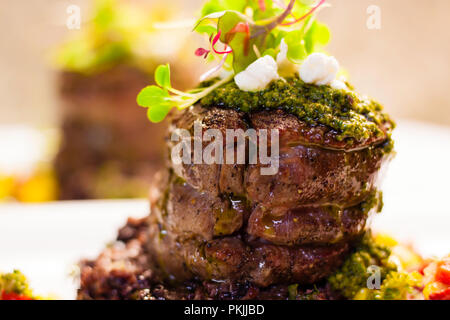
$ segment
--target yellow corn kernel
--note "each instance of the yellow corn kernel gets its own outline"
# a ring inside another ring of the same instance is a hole
[[[4,177],[0,176],[0,201],[3,201],[12,196],[14,187],[14,179],[11,177]]]
[[[375,242],[380,245],[383,245],[389,247],[393,247],[398,245],[398,243],[395,239],[390,236],[386,234],[377,234],[375,238]]]
[[[56,200],[57,196],[57,185],[56,180],[53,174],[49,171],[44,171],[36,174],[29,179],[22,183],[16,192],[16,196],[19,201],[26,202],[44,202]]]
[[[368,299],[370,295],[370,289],[366,288],[362,288],[362,289],[358,291],[358,293],[354,296],[353,300],[368,300]]]
[[[446,286],[439,282],[433,282],[428,284],[424,287],[423,294],[426,300],[429,300],[430,295],[436,292],[438,292],[446,288]]]

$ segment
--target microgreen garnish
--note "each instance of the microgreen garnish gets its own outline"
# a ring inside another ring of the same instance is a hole
[[[141,90],[137,98],[138,105],[148,108],[147,115],[150,121],[157,123],[165,119],[165,118],[173,107],[180,109],[186,108],[194,104],[201,99],[206,96],[215,89],[220,86],[231,80],[231,76],[218,82],[209,87],[193,90],[189,92],[182,92],[172,87],[170,77],[170,69],[169,65],[161,65],[156,69],[155,76],[155,81],[157,85],[148,86]]]
[[[268,52],[278,49],[281,39],[287,37],[291,40],[285,42],[289,48],[288,58],[294,62],[304,59],[306,53],[310,53],[308,49],[315,48],[315,40],[320,44],[325,44],[322,28],[318,34],[319,38],[315,39],[316,33],[309,32],[313,24],[312,16],[326,1],[321,0],[311,7],[301,1],[292,0],[286,5],[281,1],[254,1],[247,1],[248,6],[243,5],[241,11],[231,10],[225,10],[208,14],[198,21],[196,28],[201,27],[203,32],[206,26],[212,26],[211,21],[217,29],[217,34],[214,38],[213,49],[219,37],[221,42],[229,46],[233,55],[233,69],[236,74],[242,71],[249,65],[258,58],[256,52],[260,52],[263,56]],[[210,0],[208,8],[215,6],[222,9],[219,4],[226,1]],[[247,8],[252,8],[254,17],[250,17],[245,14]],[[294,26],[303,21],[305,22],[298,30]],[[291,21],[286,21],[289,16],[293,16],[295,20]],[[238,8],[238,3],[243,1],[233,1]],[[307,49],[305,40],[309,41]],[[213,52],[217,54],[223,54],[223,52]],[[272,16],[266,16],[269,11]],[[258,50],[249,50],[254,47]],[[259,16],[261,19],[253,20]]]
[[[221,35],[221,31],[219,29],[219,31],[215,36],[211,35],[210,38],[211,49],[210,50],[202,48],[198,48],[195,53],[198,56],[202,56],[206,59],[212,50],[215,54],[220,55],[228,54],[232,52],[232,50],[226,50],[228,49],[226,45],[224,51],[220,51],[215,48],[216,45],[219,41]]]
[[[235,0],[208,0],[202,10],[202,17],[197,23],[194,30],[209,37],[209,48],[199,48],[195,51],[195,55],[210,60],[216,59],[220,61],[217,65],[202,76],[202,81],[223,69],[232,73],[229,77],[217,82],[210,87],[197,89],[186,93],[175,90],[170,83],[170,66],[160,66],[155,75],[156,86],[149,86],[143,89],[137,100],[139,105],[149,108],[148,116],[151,121],[158,122],[164,119],[173,107],[181,109],[191,106],[216,88],[226,83],[258,59],[266,55],[270,55],[275,58],[280,51],[280,45],[283,39],[287,49],[286,58],[292,63],[299,63],[319,45],[325,45],[329,40],[330,34],[326,26],[315,21],[314,15],[327,0],[317,0],[312,5],[310,0]]]

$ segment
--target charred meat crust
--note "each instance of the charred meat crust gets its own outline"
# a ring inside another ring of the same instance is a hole
[[[383,151],[379,148],[371,149],[367,148],[359,151],[347,152],[327,150],[314,147],[306,147],[302,145],[292,147],[281,147],[278,173],[274,175],[261,175],[261,165],[250,165],[246,171],[245,182],[248,197],[257,202],[266,206],[285,206],[326,205],[330,204],[347,207],[353,206],[365,200],[377,188],[379,172],[385,159]]]
[[[250,115],[250,127],[257,129],[279,129],[280,145],[300,145],[315,146],[327,149],[349,151],[354,151],[381,144],[388,139],[388,137],[392,130],[392,124],[388,122],[381,124],[380,129],[384,134],[378,137],[374,136],[367,140],[359,141],[352,139],[338,139],[338,132],[323,125],[318,125],[312,126],[299,119],[294,115],[282,110],[272,110],[268,111],[261,111],[255,112]]]
[[[390,155],[384,151],[383,146],[388,139],[387,135],[383,138],[365,142],[356,148],[342,145],[336,138],[336,134],[321,127],[306,127],[305,123],[281,110],[259,112],[247,114],[230,109],[212,108],[205,109],[197,105],[184,112],[174,120],[172,128],[186,129],[193,133],[194,120],[202,121],[203,131],[210,129],[218,129],[224,133],[228,129],[280,129],[280,160],[278,173],[274,175],[261,175],[262,164],[237,164],[233,165],[183,164],[174,166],[175,173],[195,188],[214,195],[231,193],[235,195],[243,196],[253,201],[266,206],[290,206],[321,205],[331,204],[346,207],[357,205],[376,189],[378,174],[383,164],[390,159]],[[224,155],[227,147],[224,142]],[[203,146],[208,144],[203,141]]]

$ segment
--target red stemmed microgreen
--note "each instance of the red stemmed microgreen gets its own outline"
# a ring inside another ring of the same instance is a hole
[[[251,34],[250,36],[250,30],[249,23],[247,22],[240,22],[236,24],[236,26],[227,33],[225,39],[225,43],[229,43],[232,41],[236,34],[241,33],[244,35],[243,43],[244,49],[244,55],[248,56],[249,50]]]
[[[213,37],[211,34],[210,38],[211,50],[205,49],[203,48],[199,48],[195,51],[195,55],[200,57],[202,56],[206,59],[211,51],[212,50],[215,54],[222,55],[224,55],[232,53],[232,50],[227,50],[227,46],[225,44],[225,51],[218,51],[215,47],[219,40],[220,40],[221,32],[219,29],[219,32]]]
[[[299,22],[305,19],[312,14],[327,1],[325,0],[320,0],[318,4],[315,6],[308,12],[299,18],[294,20],[294,21],[283,23],[280,25],[285,26],[290,26]]]
[[[259,7],[263,12],[266,11],[266,5],[265,0],[258,0],[258,3]]]
[[[232,53],[232,50],[225,51],[217,51],[215,48],[215,46],[220,39],[221,35],[221,30],[219,30],[216,36],[214,36],[212,43],[212,50],[217,54],[222,55]],[[227,47],[225,45],[225,50],[226,50]]]
[[[285,4],[283,0],[273,0],[274,4],[283,9],[287,9],[287,5]],[[297,20],[297,18],[295,14],[291,12],[289,15],[295,20]]]
[[[200,81],[202,82],[213,76],[216,73],[221,70],[224,65],[229,54],[227,54],[229,53],[225,54],[219,64],[213,68],[206,72],[200,76]]]
[[[203,48],[199,48],[195,51],[195,55],[200,57],[202,56],[206,59],[208,56],[210,52],[211,51]]]

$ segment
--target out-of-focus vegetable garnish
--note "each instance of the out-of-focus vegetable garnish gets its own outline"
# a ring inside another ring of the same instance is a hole
[[[154,7],[143,9],[144,4],[137,4],[132,1],[104,0],[94,0],[92,6],[92,15],[84,20],[89,22],[82,25],[80,29],[73,33],[72,37],[54,52],[53,59],[56,68],[61,70],[89,75],[106,71],[120,64],[126,64],[148,73],[153,73],[157,63],[155,60],[160,62],[159,52],[153,49],[153,39],[157,39],[158,31],[155,25],[167,19],[171,14],[170,10]],[[170,47],[178,51],[178,44]]]
[[[34,300],[36,299],[33,295],[26,278],[20,271],[14,270],[12,273],[0,274],[0,300]]]
[[[417,289],[420,285],[422,278],[418,272],[414,272],[410,273],[399,270],[397,266],[391,261],[391,248],[379,243],[368,233],[352,255],[346,260],[340,270],[330,277],[329,281],[334,290],[338,291],[348,299],[363,300],[405,300],[416,297],[419,293]],[[377,266],[380,271],[380,285],[379,289],[370,289],[367,285],[367,281],[370,275],[368,269],[372,266]]]
[[[40,130],[30,127],[18,125],[4,126],[0,129],[0,149],[2,153],[0,161],[0,202],[15,200],[23,202],[41,202],[52,201],[57,198],[57,184],[51,164],[56,148],[58,137],[57,133],[52,130]],[[27,145],[27,148],[16,148],[17,145]]]
[[[123,22],[122,16],[124,15],[123,6],[119,6],[116,0],[96,0],[94,3],[94,13],[90,24],[83,27],[82,32],[75,38],[60,47],[54,57],[56,65],[61,69],[76,72],[88,73],[95,72],[101,69],[109,68],[110,66],[118,61],[122,61],[128,57],[131,51],[127,29]]]
[[[218,64],[202,77],[202,81],[212,76],[222,70],[223,78],[207,86],[184,93],[173,89],[169,81],[160,82],[161,79],[170,79],[170,71],[169,66],[160,66],[155,76],[157,85],[144,88],[138,96],[137,101],[140,106],[148,108],[148,118],[153,122],[160,122],[165,118],[172,108],[184,109],[194,104],[222,85],[230,81],[238,74],[260,58],[269,55],[275,59],[284,47],[283,54],[290,63],[296,64],[300,63],[320,46],[326,45],[330,37],[330,33],[327,27],[315,20],[315,13],[325,4],[325,0],[316,1],[296,0],[283,1],[261,0],[209,0],[202,9],[202,17],[197,23],[194,30],[209,37],[210,48],[198,48],[194,54],[210,61],[219,60]],[[244,86],[250,88],[255,86]]]
[[[430,263],[423,269],[424,279],[424,288],[423,292],[425,299],[432,300],[450,300],[450,254],[449,256],[439,261],[434,261]]]
[[[436,280],[443,283],[447,285],[450,285],[450,256],[442,261],[439,262],[438,265],[436,276]]]

